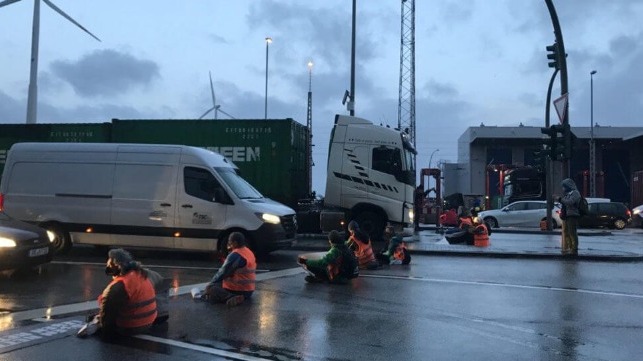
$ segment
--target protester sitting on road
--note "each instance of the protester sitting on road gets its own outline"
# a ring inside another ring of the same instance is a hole
[[[351,279],[357,277],[359,273],[358,263],[353,253],[344,242],[343,238],[339,232],[332,230],[328,236],[330,245],[330,249],[322,258],[315,260],[311,260],[299,257],[297,262],[302,265],[311,273],[304,278],[308,283],[315,283],[326,282],[336,284],[345,284]]]
[[[461,210],[458,221],[458,228],[467,232],[461,236],[465,238],[464,244],[465,243],[469,245],[474,245],[474,233],[475,229],[474,220],[469,210],[463,207]]]
[[[349,222],[348,227],[347,226],[350,235],[348,240],[346,243],[349,249],[353,251],[356,258],[357,258],[360,269],[374,269],[380,266],[376,259],[373,251],[372,244],[368,235],[360,229],[358,223],[354,220]]]
[[[240,232],[233,232],[228,236],[227,247],[229,253],[221,267],[206,286],[202,297],[208,300],[212,303],[224,303],[228,306],[236,306],[242,303],[251,297],[255,289],[256,271],[256,261],[254,253],[247,247],[245,236]]]
[[[451,208],[440,215],[440,226],[445,227],[456,227],[458,224],[458,216],[455,209]]]
[[[112,280],[98,298],[99,312],[77,335],[81,337],[87,336],[95,332],[108,339],[120,335],[132,335],[146,332],[153,324],[157,316],[156,296],[153,284],[148,277],[148,271],[142,267],[139,262],[134,261],[130,253],[123,249],[113,249],[108,252],[108,258],[105,270],[106,274],[112,276]]]

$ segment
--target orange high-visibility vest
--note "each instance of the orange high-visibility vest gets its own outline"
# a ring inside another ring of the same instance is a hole
[[[245,247],[241,247],[233,250],[232,253],[236,252],[246,260],[246,266],[241,268],[236,269],[232,275],[223,279],[222,285],[224,289],[235,291],[255,291],[256,267],[256,263],[255,256],[249,248]]]
[[[359,268],[361,269],[365,269],[376,260],[372,247],[370,240],[366,243],[359,241],[356,237],[352,236],[348,240],[357,246],[354,252],[355,255],[358,260]]]
[[[141,273],[137,271],[130,271],[127,274],[115,277],[98,299],[100,303],[105,293],[115,284],[119,282],[123,282],[125,290],[128,296],[128,300],[124,308],[119,311],[116,320],[116,326],[124,328],[137,328],[151,325],[154,321],[157,315],[155,295],[155,290],[150,280],[143,277]]]
[[[487,227],[483,224],[477,225],[474,231],[474,246],[481,247],[485,247],[489,246],[489,237]]]

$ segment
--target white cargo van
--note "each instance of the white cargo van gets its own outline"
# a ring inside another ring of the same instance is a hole
[[[294,239],[296,230],[295,210],[264,197],[238,174],[236,166],[220,154],[200,148],[180,145],[123,144],[99,143],[17,143],[9,150],[0,185],[0,209],[15,218],[42,226],[56,234],[56,249],[60,252],[68,250],[73,243],[98,245],[203,251],[212,251],[225,249],[227,235],[234,230],[244,232],[255,252],[266,253],[276,249],[288,247]]]

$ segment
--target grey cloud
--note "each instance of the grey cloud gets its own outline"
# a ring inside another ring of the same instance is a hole
[[[149,85],[155,78],[159,77],[159,67],[154,61],[138,59],[131,55],[113,50],[100,50],[89,54],[76,61],[59,60],[51,63],[51,69],[52,73],[69,83],[77,94],[84,97],[113,96],[125,93],[135,88]]]
[[[19,102],[5,94],[4,92],[0,91],[0,123],[22,123],[26,121],[26,102]]]

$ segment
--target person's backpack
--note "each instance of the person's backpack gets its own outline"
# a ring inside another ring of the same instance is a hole
[[[578,207],[579,212],[580,216],[584,216],[588,214],[589,210],[588,202],[587,202],[586,198],[585,198],[581,196]]]

